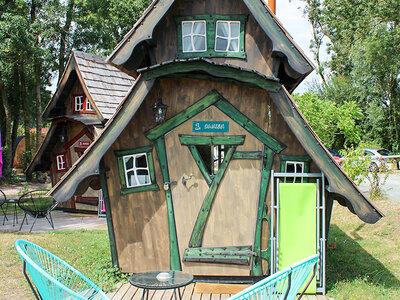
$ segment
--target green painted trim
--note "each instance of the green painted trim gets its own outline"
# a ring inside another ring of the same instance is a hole
[[[253,249],[257,256],[252,260],[252,264],[251,275],[256,276],[263,276],[261,256],[262,257],[261,243],[262,231],[262,225],[264,217],[268,208],[266,204],[266,197],[270,180],[270,175],[274,158],[274,152],[270,149],[264,145],[264,158],[262,163],[261,180],[257,213],[256,230],[255,229],[254,245]]]
[[[250,265],[251,258],[254,253],[251,246],[231,246],[227,247],[209,247],[187,248],[184,253],[182,261],[193,262],[200,262],[219,263],[241,265]]]
[[[280,154],[279,157],[281,161],[290,161],[307,162],[311,162],[312,160],[310,156],[306,155],[303,156],[289,155]]]
[[[231,159],[247,159],[258,160],[263,158],[263,153],[260,151],[237,151],[233,154],[233,158]]]
[[[132,193],[147,191],[156,191],[160,190],[158,184],[150,184],[152,185],[141,186],[129,188],[122,188],[121,190],[121,194],[124,195]]]
[[[247,19],[247,15],[192,15],[190,16],[183,16],[175,17],[176,26],[177,30],[177,46],[178,50],[176,56],[178,58],[206,57],[227,57],[246,58],[244,37],[245,35],[245,26]],[[192,52],[183,53],[182,36],[182,21],[195,21],[197,20],[206,21],[206,33],[207,49],[206,51]],[[216,22],[221,20],[222,21],[240,21],[239,47],[239,51],[235,52],[215,51],[216,23]]]
[[[168,76],[179,76],[179,73],[182,77],[191,76],[205,76],[202,74],[193,74],[190,72],[205,72],[217,78],[221,78],[225,81],[232,80],[246,84],[252,87],[255,87],[263,89],[267,91],[276,92],[281,88],[281,84],[274,79],[276,78],[269,78],[255,72],[227,66],[209,62],[203,59],[204,60],[186,61],[180,61],[164,64],[148,69],[141,70],[142,76],[146,79],[150,79]]]
[[[269,135],[252,121],[244,115],[226,100],[221,100],[214,104],[218,108],[225,113],[237,123],[248,131],[272,150],[276,153],[281,152],[287,146],[275,139]]]
[[[200,210],[194,227],[191,236],[189,243],[189,248],[197,247],[201,247],[205,227],[213,201],[219,185],[224,175],[228,165],[237,147],[233,146],[228,149],[225,155],[224,159],[212,182],[210,187],[206,194],[205,199]]]
[[[115,150],[114,152],[116,156],[124,156],[133,154],[144,153],[151,152],[153,148],[152,144],[151,146],[142,147],[133,149],[123,150]]]
[[[113,268],[114,267],[119,268],[119,264],[117,251],[114,232],[112,215],[110,202],[109,197],[107,182],[107,178],[106,176],[104,163],[103,158],[100,162],[101,173],[100,174],[100,180],[104,203],[105,203],[106,215],[107,226],[109,238],[111,259]]]
[[[160,189],[156,182],[154,166],[152,153],[153,145],[127,150],[118,150],[114,151],[117,158],[118,167],[120,179],[121,187],[121,194],[124,195],[137,192],[150,191],[156,191]],[[151,181],[151,185],[146,185],[134,187],[127,187],[125,176],[125,168],[123,160],[123,157],[129,155],[137,154],[140,153],[145,153],[147,158],[149,173]]]
[[[244,145],[245,135],[235,136],[210,136],[190,135],[186,135],[180,134],[179,137],[180,141],[182,145]]]
[[[209,173],[208,172],[204,162],[201,157],[199,152],[196,146],[191,145],[188,147],[194,159],[202,174],[208,185],[209,186],[211,185],[212,181],[212,179]]]
[[[171,190],[165,190],[168,218],[170,247],[170,270],[182,270],[180,260],[176,228],[172,198]],[[155,142],[155,147],[160,165],[163,179],[164,183],[166,182],[170,182],[168,167],[166,150],[164,137],[159,137]]]
[[[197,102],[168,120],[145,133],[146,137],[151,140],[155,140],[159,138],[165,134],[183,123],[189,119],[196,115],[216,102],[221,97],[219,93],[214,90]]]

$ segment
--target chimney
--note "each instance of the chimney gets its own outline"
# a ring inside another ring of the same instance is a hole
[[[271,9],[274,14],[276,14],[276,0],[268,0],[268,5],[270,9]]]

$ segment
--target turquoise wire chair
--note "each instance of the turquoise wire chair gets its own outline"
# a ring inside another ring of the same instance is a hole
[[[293,300],[313,270],[313,274],[306,285],[303,291],[299,298],[300,300],[315,275],[316,265],[319,255],[313,255],[284,269],[283,269],[272,275],[263,279],[240,292],[227,299],[230,300],[288,300]]]
[[[73,299],[77,299],[81,300],[88,299],[96,300],[101,299],[108,299],[104,292],[97,286],[82,274],[67,263],[48,251],[30,242],[23,240],[16,240],[15,246],[23,262],[23,272],[36,298],[46,300]],[[36,291],[31,281],[32,279],[37,291]],[[29,273],[31,280],[27,275]]]

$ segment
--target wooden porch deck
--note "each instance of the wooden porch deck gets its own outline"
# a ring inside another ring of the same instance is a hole
[[[225,293],[224,289],[221,289],[221,292],[218,292],[218,288],[214,288],[214,292],[210,293],[204,293],[201,291],[205,291],[208,289],[199,288],[201,289],[196,288],[196,284],[199,285],[199,283],[193,283],[181,289],[182,300],[225,300],[232,295]],[[113,293],[108,294],[108,297],[113,300],[141,300],[143,290],[139,288],[134,287],[128,283],[126,284],[120,284],[117,288]],[[173,290],[151,290],[149,294],[149,300],[173,300]],[[307,300],[334,300],[331,298],[329,298],[323,295],[304,295],[302,299]],[[248,285],[243,285],[243,289]],[[236,290],[233,294],[237,292]]]

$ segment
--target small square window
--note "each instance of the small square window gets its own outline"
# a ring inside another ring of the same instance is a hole
[[[300,173],[304,173],[304,162],[288,161],[286,161],[285,166],[285,173],[295,173],[299,174]],[[285,180],[285,182],[303,182],[303,177],[297,177],[299,178],[291,177],[286,177]]]
[[[84,100],[84,96],[75,96],[75,111],[83,111]]]
[[[182,21],[182,38],[183,52],[201,52],[207,50],[206,29],[206,20],[198,20],[194,21]]]
[[[65,154],[61,154],[56,156],[56,161],[57,171],[62,171],[66,170],[66,156]]]
[[[155,176],[152,155],[152,146],[147,147],[122,151],[116,151],[115,153],[117,157],[120,171],[121,183],[122,188],[121,190],[122,194],[142,191],[155,190],[159,190],[159,188],[155,181]]]
[[[216,24],[215,48],[215,51],[234,52],[239,52],[240,34],[240,21],[217,21]]]

